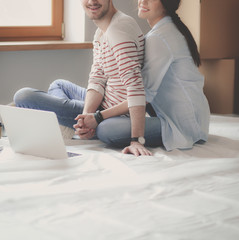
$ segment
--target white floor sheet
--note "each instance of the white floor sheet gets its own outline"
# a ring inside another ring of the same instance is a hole
[[[89,141],[75,140],[67,142],[67,150],[83,154],[81,156],[63,160],[52,160],[12,153],[7,138],[0,139],[0,144],[4,145],[4,149],[0,154],[0,240],[9,240],[121,240],[239,240],[239,118],[235,117],[211,115],[210,134],[208,142],[202,145],[196,145],[193,149],[184,151],[176,150],[167,152],[161,148],[151,149],[154,155],[150,157],[135,157],[131,155],[123,155],[119,149],[110,149],[98,140]]]

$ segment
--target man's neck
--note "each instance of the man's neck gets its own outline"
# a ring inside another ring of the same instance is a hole
[[[117,11],[114,7],[108,14],[104,16],[105,17],[99,20],[94,20],[95,25],[100,28],[103,32],[106,32],[107,29],[110,24],[112,19],[114,15]]]

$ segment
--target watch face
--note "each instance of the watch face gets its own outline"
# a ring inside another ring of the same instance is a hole
[[[145,144],[145,138],[143,137],[139,137],[138,140],[139,143],[143,145]]]

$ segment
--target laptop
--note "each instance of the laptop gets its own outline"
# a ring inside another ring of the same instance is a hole
[[[53,112],[45,111],[23,108],[14,107],[10,106],[0,105],[0,114],[2,118],[8,139],[9,139],[10,145],[15,152],[24,154],[53,159],[65,159],[72,156],[81,155],[76,153],[67,153],[65,145],[58,121],[55,113]]]

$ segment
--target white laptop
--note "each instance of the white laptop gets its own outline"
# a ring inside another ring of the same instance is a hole
[[[20,153],[30,155],[47,158],[54,159],[65,159],[69,156],[79,155],[81,154],[67,153],[66,149],[59,125],[55,112],[44,111],[0,105],[0,114],[2,118],[8,139],[12,148],[16,153]]]

